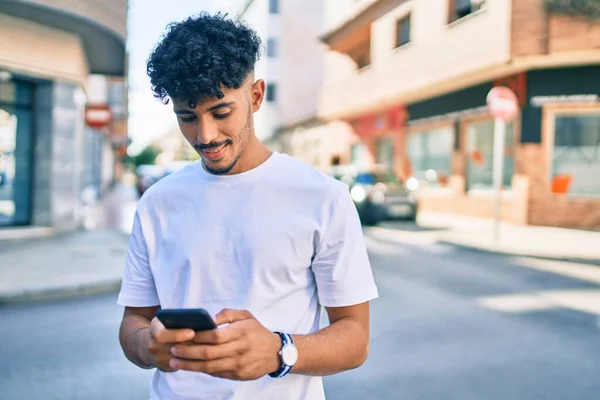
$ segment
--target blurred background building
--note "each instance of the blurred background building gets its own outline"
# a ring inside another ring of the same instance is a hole
[[[502,219],[516,223],[585,228],[600,227],[600,51],[600,22],[596,3],[564,0],[325,0],[324,5],[325,33],[319,37],[330,48],[325,58],[323,88],[320,94],[317,119],[327,124],[344,121],[361,140],[347,144],[348,153],[339,155],[351,163],[374,163],[386,165],[404,179],[415,177],[419,180],[419,210],[439,211],[479,217],[493,217],[492,164],[493,120],[486,106],[486,94],[496,85],[508,86],[516,93],[520,104],[520,116],[508,126],[504,156],[505,165]]]
[[[125,154],[127,143],[127,97],[126,70],[127,0],[98,1],[94,0],[1,0],[0,5],[0,227],[21,226],[49,227],[57,231],[73,229],[80,221],[84,190],[101,195],[121,172],[119,159]]]
[[[353,134],[343,123],[335,122],[329,126],[317,116],[317,107],[320,90],[323,84],[326,52],[327,48],[318,38],[325,28],[324,1],[318,0],[246,0],[238,17],[258,32],[264,47],[261,59],[256,68],[256,77],[265,79],[267,88],[266,98],[261,109],[256,115],[256,132],[270,148],[288,153],[321,169],[327,169],[332,163],[337,163],[341,155],[347,153],[347,136]]]

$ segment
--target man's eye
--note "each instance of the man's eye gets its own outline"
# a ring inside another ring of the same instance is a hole
[[[222,114],[213,114],[213,117],[216,119],[223,119],[227,118],[230,114],[231,113],[226,113]]]
[[[185,123],[194,122],[192,121],[196,120],[196,119],[195,115],[194,117],[179,117],[180,120]]]

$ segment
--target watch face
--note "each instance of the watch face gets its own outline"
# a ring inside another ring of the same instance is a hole
[[[281,353],[283,363],[289,366],[294,366],[298,359],[298,353],[297,349],[294,345],[290,344],[289,344],[287,345],[286,345],[282,348]]]

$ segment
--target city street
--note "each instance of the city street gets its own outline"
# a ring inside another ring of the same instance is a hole
[[[367,232],[367,241],[381,297],[372,304],[372,341],[370,358],[362,368],[325,379],[328,399],[449,399],[592,400],[600,397],[600,328],[595,306],[588,313],[580,311],[593,302],[597,305],[600,287],[596,284],[522,266],[523,260],[459,249],[449,246],[423,243],[399,244],[372,238]],[[139,370],[125,360],[118,343],[117,332],[122,310],[115,303],[115,293],[50,303],[14,305],[0,308],[1,341],[0,398],[13,400],[46,399],[148,399],[148,382],[153,371]],[[407,223],[395,227],[410,232],[417,228]],[[569,307],[555,307],[558,302]]]

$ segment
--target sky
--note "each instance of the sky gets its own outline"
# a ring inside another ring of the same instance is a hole
[[[177,128],[176,120],[170,105],[163,105],[159,100],[154,98],[150,87],[150,83],[146,73],[146,60],[168,24],[172,22],[182,20],[188,16],[204,11],[213,13],[217,11],[227,12],[235,16],[239,13],[244,4],[244,0],[129,0],[127,49],[129,53],[129,111],[130,115],[128,124],[129,134],[133,141],[130,152],[137,153],[154,138],[159,137]]]

